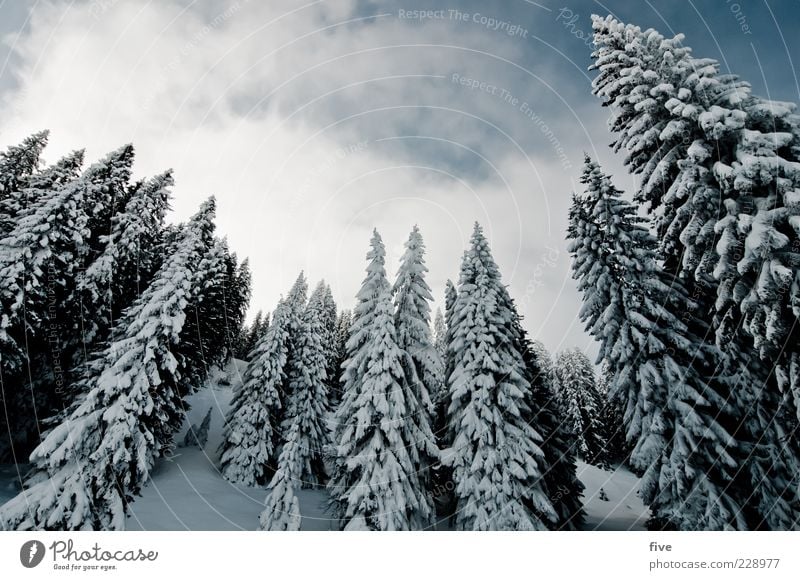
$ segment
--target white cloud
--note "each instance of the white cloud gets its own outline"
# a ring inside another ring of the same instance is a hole
[[[418,223],[427,242],[431,285],[440,299],[445,278],[457,278],[459,261],[475,219],[484,224],[505,277],[521,306],[529,328],[552,347],[588,344],[574,318],[578,305],[563,239],[568,197],[581,160],[575,145],[592,148],[588,132],[556,91],[514,66],[529,47],[518,39],[452,22],[412,23],[390,16],[366,17],[355,12],[355,2],[297,4],[293,2],[120,2],[97,0],[93,3],[38,4],[28,31],[13,47],[17,60],[18,87],[5,95],[0,117],[0,146],[9,144],[40,128],[52,129],[47,159],[82,146],[91,160],[127,141],[137,146],[136,174],[146,175],[175,168],[175,220],[189,216],[205,196],[216,193],[219,203],[218,227],[239,254],[249,256],[255,275],[253,307],[270,309],[303,268],[311,279],[327,278],[341,304],[348,307],[363,277],[364,257],[373,226],[381,231],[389,251],[391,275],[410,227]],[[567,170],[554,149],[555,143],[516,106],[484,91],[469,89],[452,82],[453,72],[490,82],[530,101],[573,163]],[[586,121],[596,127],[602,113]]]

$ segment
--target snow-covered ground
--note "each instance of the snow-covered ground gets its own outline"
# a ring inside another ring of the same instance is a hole
[[[190,398],[191,407],[187,422],[176,441],[181,442],[190,423],[199,424],[210,407],[212,411],[208,442],[203,450],[196,447],[178,447],[172,457],[160,461],[142,495],[132,503],[127,526],[128,530],[256,530],[267,490],[234,485],[223,479],[218,468],[218,449],[221,441],[224,416],[230,404],[233,384],[241,380],[244,364],[237,360],[224,373],[219,373],[209,381],[209,385]],[[624,467],[609,472],[580,462],[577,473],[586,487],[584,500],[587,515],[585,530],[644,530],[649,513],[636,493],[639,479]],[[325,512],[326,492],[319,490],[299,490],[297,494],[303,519],[302,530],[333,530],[331,519]],[[0,464],[0,504],[14,496],[18,488],[16,467]],[[601,487],[609,501],[601,500]]]

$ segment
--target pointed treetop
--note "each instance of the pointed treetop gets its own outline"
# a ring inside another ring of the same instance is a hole
[[[285,301],[289,305],[298,311],[306,305],[308,286],[307,281],[303,271],[302,270],[289,292]]]
[[[211,196],[201,204],[197,212],[191,217],[189,221],[191,224],[200,223],[204,223],[213,220],[216,214],[216,201],[214,196]]]

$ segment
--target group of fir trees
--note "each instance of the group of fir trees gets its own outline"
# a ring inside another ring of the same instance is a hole
[[[165,226],[172,182],[170,173],[131,183],[132,146],[124,146],[82,171],[82,152],[71,153],[51,166],[42,167],[39,159],[48,135],[42,132],[0,155],[0,303],[0,368],[3,390],[2,452],[22,464],[30,457],[32,468],[19,495],[0,508],[1,525],[10,529],[123,529],[128,504],[146,482],[156,459],[170,450],[188,409],[184,398],[202,383],[210,366],[221,364],[231,351],[230,337],[238,335],[249,299],[249,272],[214,234],[215,201],[211,197],[186,224]]]
[[[259,316],[244,336],[260,333],[247,357],[248,362],[241,385],[237,386],[226,421],[221,449],[221,469],[224,477],[234,483],[252,486],[269,485],[271,491],[260,520],[263,528],[273,530],[299,529],[299,510],[295,489],[320,485],[327,481],[326,450],[329,440],[332,381],[337,375],[328,369],[336,367],[340,357],[338,339],[342,316],[338,318],[330,287],[321,281],[309,297],[306,278],[302,273],[265,323]]]
[[[222,451],[223,474],[233,482],[250,485],[268,485],[270,492],[259,523],[264,530],[296,530],[301,524],[297,488],[327,485],[332,515],[342,529],[407,530],[434,528],[443,517],[460,529],[575,529],[582,523],[582,486],[576,476],[576,438],[564,421],[553,380],[542,369],[547,366],[524,331],[516,307],[500,277],[480,227],[476,226],[458,286],[448,284],[446,312],[431,326],[431,289],[426,281],[425,248],[418,228],[410,233],[394,284],[387,279],[384,242],[376,231],[373,235],[364,279],[353,312],[344,311],[338,318],[323,284],[306,303],[303,277],[274,311],[270,325],[251,352],[243,385],[237,390],[226,427]]]
[[[721,74],[716,60],[695,58],[679,36],[671,38],[608,18],[594,17],[594,91],[612,111],[610,126],[617,138],[612,145],[641,183],[632,198],[654,217],[648,224],[592,160],[587,159],[582,180],[586,192],[574,198],[569,227],[574,273],[585,298],[581,316],[599,342],[610,393],[622,413],[632,464],[643,472],[642,494],[653,513],[653,526],[682,529],[797,529],[800,525],[800,444],[797,437],[800,402],[800,344],[797,321],[800,311],[800,122],[793,104],[768,101],[751,94],[749,86],[732,75]]]

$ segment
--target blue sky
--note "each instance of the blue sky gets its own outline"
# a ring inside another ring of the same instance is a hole
[[[593,349],[576,316],[579,303],[570,274],[564,231],[570,192],[576,187],[584,150],[599,158],[623,189],[636,184],[608,147],[607,113],[590,93],[590,14],[612,13],[624,20],[671,35],[682,31],[696,55],[717,58],[723,68],[751,82],[756,93],[794,102],[800,97],[794,64],[800,62],[800,3],[793,1],[552,2],[540,1],[418,3],[355,1],[169,1],[0,2],[0,147],[43,127],[52,131],[47,161],[80,146],[91,160],[128,141],[137,146],[136,174],[145,176],[173,166],[176,178],[173,220],[188,217],[205,196],[216,193],[219,203],[219,228],[236,251],[251,258],[255,276],[253,307],[269,310],[303,268],[312,280],[327,278],[340,304],[350,306],[363,275],[364,257],[372,227],[378,227],[387,245],[392,275],[409,229],[417,222],[427,242],[431,284],[440,303],[445,279],[457,277],[459,261],[474,221],[483,223],[502,271],[525,316],[528,329],[554,350],[575,346]],[[420,19],[413,11],[422,9],[436,11]]]

